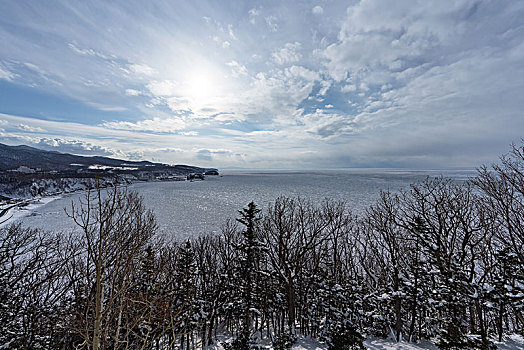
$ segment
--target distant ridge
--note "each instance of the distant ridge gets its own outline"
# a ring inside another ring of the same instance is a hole
[[[94,165],[98,165],[114,167],[130,166],[135,167],[166,166],[165,164],[146,161],[130,161],[106,157],[96,156],[81,156],[53,151],[47,151],[24,145],[14,146],[10,146],[0,143],[0,171],[14,170],[22,166],[26,166],[30,168],[38,168],[45,171],[55,170],[60,171],[78,169],[78,166],[88,167]],[[200,168],[189,166],[176,166],[183,167],[199,169]]]

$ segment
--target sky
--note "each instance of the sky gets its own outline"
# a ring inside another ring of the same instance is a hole
[[[524,1],[504,0],[482,0],[240,1],[236,0],[148,1],[48,1],[0,0],[0,142],[11,145],[24,144],[48,150],[84,155],[101,155],[134,160],[146,159],[166,163],[225,168],[315,169],[363,167],[424,168],[467,168],[491,163],[524,137]]]

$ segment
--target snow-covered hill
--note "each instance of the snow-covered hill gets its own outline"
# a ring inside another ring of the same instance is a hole
[[[9,198],[22,198],[26,199],[35,197],[36,196],[50,196],[84,190],[95,187],[96,181],[98,181],[100,187],[106,187],[114,183],[114,179],[108,178],[101,178],[97,180],[93,178],[58,178],[56,179],[35,179],[34,181],[21,184],[17,183],[0,183],[0,195]]]

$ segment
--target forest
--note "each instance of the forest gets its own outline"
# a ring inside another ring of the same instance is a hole
[[[442,178],[428,178],[400,192],[382,192],[378,200],[359,216],[351,212],[351,204],[329,200],[315,203],[298,198],[278,198],[264,211],[252,202],[237,213],[237,218],[223,224],[220,234],[200,236],[184,242],[175,242],[157,234],[154,214],[145,208],[139,194],[122,188],[94,189],[86,193],[81,204],[67,208],[68,216],[79,226],[76,232],[49,232],[12,225],[0,229],[0,349],[196,349],[220,342],[226,350],[260,349],[268,344],[275,349],[289,349],[298,337],[311,337],[325,344],[328,349],[362,349],[365,337],[389,337],[411,341],[430,340],[442,349],[490,349],[507,335],[524,332],[524,142],[513,146],[497,163],[479,168],[475,177],[465,182]]]

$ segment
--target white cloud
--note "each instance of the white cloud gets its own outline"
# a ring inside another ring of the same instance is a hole
[[[463,35],[470,30],[466,17],[470,12],[476,10],[474,2],[468,0],[428,2],[415,6],[409,1],[399,1],[395,3],[395,7],[386,11],[382,9],[391,7],[387,0],[371,0],[360,2],[348,9],[348,15],[340,30],[338,42],[329,46],[325,53],[329,61],[328,66],[333,77],[338,80],[344,79],[347,74],[357,74],[366,70],[374,72],[381,69],[386,70],[397,70],[418,60],[417,64],[447,52],[449,48],[456,45],[459,50],[468,43],[462,41]]]
[[[238,39],[235,34],[233,30],[233,26],[232,24],[228,24],[228,31],[229,37],[233,40],[238,40]]]
[[[231,155],[233,152],[231,150],[223,149],[197,149],[199,150],[195,150],[198,160],[199,159],[207,161],[213,161],[216,156],[225,155]]]
[[[316,112],[305,114],[303,119],[305,132],[313,137],[321,139],[330,139],[345,135],[351,135],[357,132],[357,123],[352,119],[342,114],[335,113],[317,108]],[[332,108],[333,106],[326,105],[325,108]]]
[[[294,43],[286,43],[283,47],[276,51],[272,53],[272,57],[273,61],[280,65],[290,63],[298,62],[302,57],[300,53],[301,45],[298,41]]]
[[[177,82],[170,80],[166,80],[162,81],[153,81],[146,85],[146,86],[154,96],[171,96],[176,95],[176,89],[177,89],[179,85]]]
[[[250,88],[231,99],[228,105],[235,113],[236,117],[243,116],[241,117],[249,116],[249,120],[256,120],[259,124],[260,122],[269,123],[275,127],[283,127],[295,124],[301,113],[298,109],[300,102],[307,98],[312,91],[315,85],[315,81],[319,80],[319,74],[301,66],[293,66],[279,70],[275,70],[268,74],[260,72],[254,78]]]
[[[138,96],[142,94],[140,91],[133,89],[126,89],[125,91],[125,95],[130,96]]]
[[[347,85],[342,86],[340,90],[343,92],[347,93],[348,92],[352,92],[356,91],[357,87],[356,86],[351,84],[347,84]]]
[[[114,58],[109,55],[106,55],[101,52],[91,49],[86,49],[80,48],[76,45],[72,43],[68,43],[68,46],[71,50],[80,55],[94,56],[100,58],[105,59],[107,59]]]
[[[253,8],[249,10],[248,13],[251,25],[256,23],[256,17],[260,16],[259,15],[259,10],[255,8]]]
[[[322,15],[324,11],[322,7],[317,5],[318,6],[313,7],[312,12],[313,14],[318,15]]]
[[[230,42],[226,41],[225,41],[222,43],[222,47],[225,48],[231,47],[229,46],[231,45]]]
[[[165,119],[156,117],[152,119],[148,119],[136,122],[118,121],[120,122],[106,122],[101,125],[109,129],[125,130],[142,131],[146,132],[167,133],[172,133],[186,128],[186,123],[182,119],[175,117]]]
[[[125,107],[117,106],[110,106],[94,102],[86,102],[86,104],[87,104],[102,111],[111,112],[120,112],[129,110]]]
[[[319,83],[321,84],[321,88],[319,91],[318,95],[323,96],[325,96],[332,85],[332,82],[328,80],[323,80]]]
[[[245,117],[245,115],[230,113],[221,113],[217,115],[214,118],[215,121],[224,122],[229,122],[233,121],[238,122],[244,121],[248,118]]]
[[[180,97],[169,97],[171,98],[167,98],[167,103],[169,108],[173,111],[186,111],[191,110],[191,103],[189,99],[188,98]]]
[[[186,136],[198,136],[199,134],[198,132],[194,131],[189,131],[185,132],[178,132],[178,134]]]
[[[287,76],[298,77],[302,78],[309,82],[314,82],[312,81],[320,80],[320,76],[318,72],[313,71],[302,66],[292,65],[289,69],[285,69],[284,71]]]
[[[239,64],[238,62],[233,60],[227,63],[228,66],[231,67],[232,75],[235,77],[237,77],[241,75],[247,75],[248,73],[247,68],[243,65]]]
[[[276,17],[271,15],[271,16],[266,17],[265,20],[268,27],[271,32],[277,32],[278,30],[278,26],[276,22],[277,21]]]
[[[80,140],[75,140],[59,138],[42,138],[37,141],[35,140],[32,144],[34,147],[46,150],[58,151],[64,153],[69,153],[79,155],[94,155],[113,156],[118,153],[104,147]]]
[[[14,74],[5,69],[0,66],[0,79],[3,79],[9,81],[14,80],[12,79],[16,76]]]
[[[143,74],[141,75],[151,76],[157,73],[155,69],[151,67],[146,64],[132,64],[128,65],[128,67],[131,71],[137,74]]]
[[[45,131],[45,130],[39,127],[30,126],[25,124],[21,124],[23,123],[17,125],[18,129],[20,129],[20,130],[33,133],[40,132],[40,133]]]

